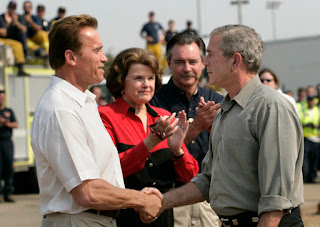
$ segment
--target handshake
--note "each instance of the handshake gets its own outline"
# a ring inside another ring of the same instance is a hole
[[[134,210],[140,214],[140,218],[142,222],[146,223],[150,223],[156,220],[159,215],[163,212],[162,205],[162,200],[163,196],[159,190],[155,188],[144,188],[144,189],[140,191],[142,192],[146,195],[144,195],[145,204],[141,208],[137,208]]]

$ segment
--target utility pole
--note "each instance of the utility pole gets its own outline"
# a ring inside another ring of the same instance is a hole
[[[281,4],[281,2],[279,1],[274,0],[271,0],[267,1],[267,3],[266,8],[271,10],[272,27],[272,29],[273,39],[276,40],[277,38],[276,21],[276,19],[275,10],[279,9],[279,8]]]
[[[197,14],[198,30],[198,34],[201,38],[202,34],[202,30],[201,15],[201,0],[197,0]]]
[[[240,24],[241,26],[242,22],[242,5],[247,4],[250,2],[247,0],[234,0],[236,1],[231,1],[231,5],[237,5],[238,11],[238,24]]]

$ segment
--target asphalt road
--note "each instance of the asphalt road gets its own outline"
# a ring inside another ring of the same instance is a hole
[[[34,227],[41,226],[41,222],[42,218],[40,214],[40,209],[39,194],[26,194],[24,195],[13,195],[13,198],[17,201],[14,203],[0,203],[0,227]],[[317,205],[320,200],[320,183],[315,184],[304,184],[304,193],[305,203],[301,206],[302,216],[306,227],[320,227],[320,214],[316,214],[317,210]]]

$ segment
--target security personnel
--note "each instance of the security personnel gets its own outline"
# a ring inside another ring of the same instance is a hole
[[[0,193],[2,193],[5,202],[15,202],[10,196],[12,192],[14,171],[13,170],[13,156],[14,152],[13,147],[13,143],[11,139],[12,135],[12,129],[19,127],[17,122],[13,111],[9,108],[5,107],[5,92],[4,88],[0,85],[0,179],[4,179],[5,184],[3,190],[0,182]],[[1,196],[0,201],[2,201]]]
[[[307,103],[306,108],[299,109],[299,113],[301,122],[303,127],[304,139],[304,153],[303,172],[304,182],[309,183],[315,183],[315,179],[317,176],[318,163],[319,155],[318,153],[320,144],[319,132],[320,118],[319,107],[315,103],[315,96],[307,96]]]

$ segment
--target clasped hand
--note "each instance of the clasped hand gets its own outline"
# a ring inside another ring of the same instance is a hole
[[[161,213],[162,204],[162,200],[163,196],[159,190],[155,188],[144,188],[145,189],[141,190],[145,195],[145,206],[139,209],[136,209],[136,212],[139,212],[141,221],[145,223],[150,223],[156,220],[157,218]]]

